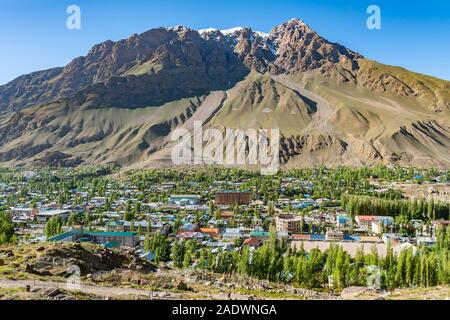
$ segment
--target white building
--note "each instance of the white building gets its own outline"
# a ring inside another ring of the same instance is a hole
[[[276,230],[279,231],[284,231],[292,233],[297,233],[301,231],[301,224],[302,218],[293,214],[281,214],[276,217]]]
[[[225,240],[232,240],[243,237],[243,234],[239,228],[226,228],[224,234],[223,232],[222,238]]]
[[[58,209],[54,210],[41,211],[35,215],[38,222],[45,222],[49,220],[51,218],[55,216],[57,216],[61,217],[62,220],[67,220],[72,211],[71,210],[67,210]]]

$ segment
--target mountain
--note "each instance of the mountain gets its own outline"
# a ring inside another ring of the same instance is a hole
[[[378,163],[449,168],[450,159],[450,82],[368,60],[358,53],[323,38],[301,20],[293,19],[275,27],[267,34],[242,27],[225,30],[208,29],[196,31],[182,26],[153,29],[117,42],[107,41],[93,47],[86,56],[77,58],[64,67],[35,72],[18,78],[0,88],[0,165],[73,166],[89,163],[115,163],[128,167],[143,167],[170,164],[171,131],[182,127],[191,130],[196,119],[208,126],[224,130],[228,128],[279,128],[281,135],[280,161],[287,167],[300,167],[324,164],[372,165]]]

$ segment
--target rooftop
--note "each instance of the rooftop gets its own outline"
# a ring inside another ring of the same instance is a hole
[[[48,241],[60,241],[66,238],[70,237],[74,235],[80,235],[95,236],[116,237],[130,237],[135,235],[135,233],[133,232],[114,232],[94,231],[74,230],[70,230],[70,231],[54,236],[48,239]]]

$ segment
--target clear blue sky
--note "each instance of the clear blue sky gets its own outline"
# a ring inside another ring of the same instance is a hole
[[[222,29],[237,26],[250,26],[255,30],[269,32],[272,27],[294,17],[302,19],[320,34],[331,41],[340,43],[370,58],[386,64],[399,65],[414,71],[450,80],[450,1],[444,0],[411,1],[403,0],[224,0],[108,0],[0,0],[0,85],[22,74],[66,64],[75,57],[86,54],[92,45],[107,40],[118,40],[154,27],[164,26],[185,25],[194,29],[213,27]],[[378,4],[382,11],[382,30],[370,30],[366,28],[366,9],[371,4]],[[72,4],[79,5],[82,13],[82,30],[67,30],[66,25],[66,8]]]

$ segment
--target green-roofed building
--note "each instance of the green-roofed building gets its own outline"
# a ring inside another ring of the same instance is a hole
[[[250,237],[267,238],[270,236],[270,232],[262,231],[253,231],[250,233]]]
[[[102,245],[106,248],[112,249],[110,248],[115,248],[120,246],[120,243],[114,242],[109,242]]]
[[[129,247],[134,247],[138,244],[139,238],[136,233],[132,232],[114,232],[94,231],[76,230],[72,230],[67,232],[57,235],[48,239],[48,241],[76,242],[92,242],[97,244],[104,245],[111,248],[120,246]]]

